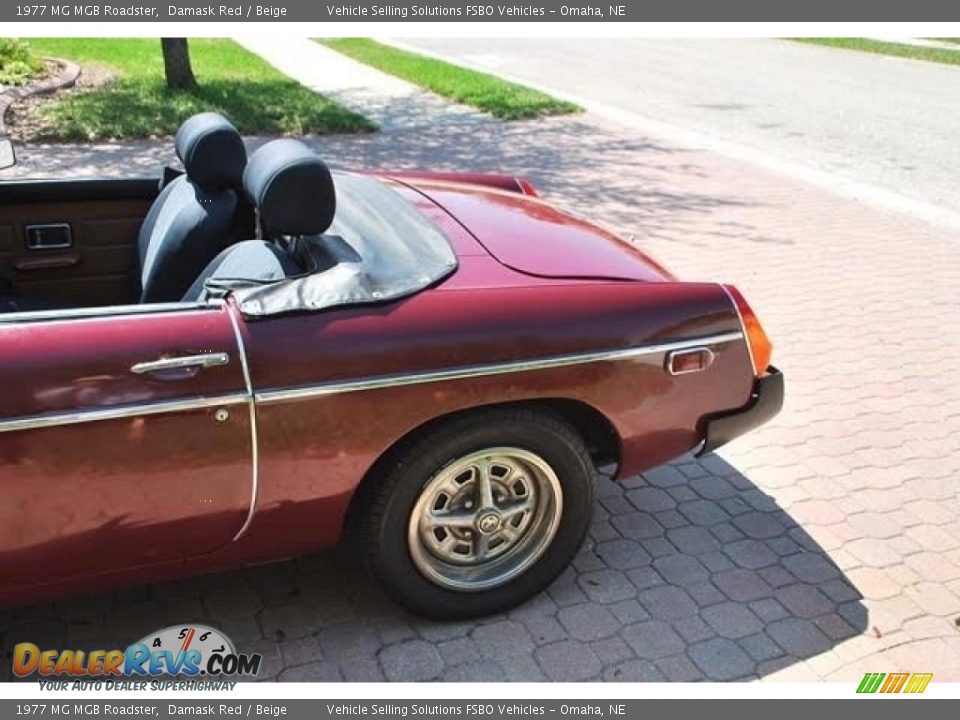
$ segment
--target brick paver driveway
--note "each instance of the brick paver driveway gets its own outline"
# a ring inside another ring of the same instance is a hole
[[[489,125],[317,142],[322,152],[335,164],[512,170],[532,177],[547,196],[628,233],[684,278],[733,281],[744,289],[776,344],[775,361],[787,374],[786,410],[774,423],[703,460],[687,457],[618,485],[602,479],[591,538],[572,567],[544,595],[508,614],[471,623],[434,624],[406,616],[380,595],[361,573],[325,554],[253,569],[0,613],[3,651],[22,640],[69,647],[121,646],[159,627],[194,620],[220,626],[244,649],[265,653],[265,678],[289,680],[529,680],[858,679],[865,670],[933,671],[937,680],[960,678],[960,512],[956,482],[960,465],[960,307],[960,244],[946,233],[894,214],[887,215],[713,155],[676,147],[584,117],[546,122]],[[150,147],[115,162],[120,169],[153,164]],[[71,152],[50,151],[62,163]]]

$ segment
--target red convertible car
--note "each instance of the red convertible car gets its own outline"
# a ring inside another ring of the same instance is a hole
[[[413,612],[444,619],[502,611],[545,588],[576,554],[590,525],[596,467],[615,463],[618,476],[629,476],[692,450],[706,453],[774,416],[783,404],[783,376],[770,365],[771,345],[742,295],[728,284],[680,282],[629,242],[540,200],[530,183],[514,177],[472,174],[331,172],[313,152],[293,138],[268,142],[248,158],[240,134],[222,117],[208,112],[186,121],[175,140],[184,171],[165,170],[164,179],[0,181],[0,602],[19,603],[273,560],[330,547],[348,536],[386,592]]]

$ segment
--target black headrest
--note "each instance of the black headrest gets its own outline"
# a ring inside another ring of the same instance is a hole
[[[264,237],[315,235],[325,232],[332,222],[336,207],[335,190],[330,171],[322,160],[300,141],[287,138],[272,141],[264,145],[253,154],[243,176],[243,182],[248,198],[259,211],[260,222]]]
[[[230,187],[239,187],[247,160],[245,147],[238,131],[226,118],[213,111],[192,116],[181,125],[175,137],[175,150],[185,168],[187,176],[198,185],[214,189]]]

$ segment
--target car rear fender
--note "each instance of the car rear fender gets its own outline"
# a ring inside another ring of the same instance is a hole
[[[722,287],[716,284],[598,282],[554,285],[473,287],[447,291],[441,286],[380,308],[344,308],[325,313],[293,315],[247,325],[251,373],[256,387],[262,491],[254,524],[237,545],[256,546],[267,555],[296,554],[336,541],[347,508],[363,478],[370,477],[383,454],[426,425],[458,413],[505,403],[540,403],[559,411],[597,447],[617,445],[621,477],[639,472],[693,449],[701,440],[700,418],[714,412],[742,406],[750,397],[753,375],[736,312]],[[706,371],[674,377],[664,369],[665,355],[676,347],[695,347],[703,343],[712,349],[714,360]],[[603,433],[583,429],[602,417]]]

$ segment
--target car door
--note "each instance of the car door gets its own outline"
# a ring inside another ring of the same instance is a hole
[[[135,301],[129,269],[135,266],[138,232],[145,216],[158,191],[158,180],[154,178],[132,179],[113,179],[23,180],[0,183],[0,278],[9,283],[18,296],[39,297],[67,306],[101,306]]]
[[[230,542],[245,524],[251,505],[252,479],[250,394],[234,324],[227,305],[194,306],[178,304],[8,315],[0,317],[0,591],[188,558],[212,551]]]

